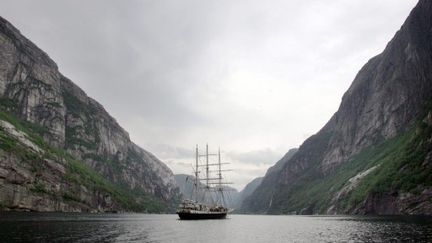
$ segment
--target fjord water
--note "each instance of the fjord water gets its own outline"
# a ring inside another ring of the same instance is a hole
[[[175,215],[121,214],[87,214],[43,213],[0,213],[0,242],[7,242],[60,242],[65,241],[72,242],[403,242],[427,242],[432,240],[432,218],[420,217],[366,217],[344,216],[276,216],[254,215],[230,215],[228,219],[222,220],[182,221]]]

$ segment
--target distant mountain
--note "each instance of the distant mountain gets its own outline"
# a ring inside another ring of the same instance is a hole
[[[7,21],[0,17],[0,210],[61,211],[122,211],[165,212],[173,209],[179,196],[173,175],[169,168],[153,155],[132,142],[128,134],[105,110],[101,104],[86,95],[86,93],[59,72],[56,64],[48,55],[27,39]]]
[[[368,61],[355,78],[351,86],[344,95],[339,109],[322,129],[303,143],[296,154],[286,162],[278,173],[265,176],[261,184],[243,205],[242,210],[255,213],[338,214],[432,214],[432,70],[432,1],[420,0],[403,25],[382,53]]]
[[[246,205],[253,203],[251,200],[257,200],[251,196],[255,193],[255,195],[261,192],[255,192],[257,189],[268,192],[273,190],[273,188],[261,187],[260,186],[264,178],[267,178],[267,180],[271,180],[272,178],[276,178],[278,172],[282,169],[286,162],[290,160],[295,154],[298,150],[298,148],[293,148],[288,151],[277,163],[269,168],[266,172],[265,177],[260,177],[256,178],[249,183],[240,193],[240,199],[238,203],[238,212],[248,212],[243,205],[243,203]]]
[[[195,196],[194,189],[195,185],[194,184],[195,177],[191,175],[181,174],[177,174],[173,177],[175,177],[176,182],[181,194],[184,199],[191,199],[195,200]],[[227,186],[224,187],[228,190],[224,191],[226,205],[230,208],[236,208],[238,202],[239,192],[234,188]],[[199,200],[206,199],[204,202],[211,203],[210,197],[216,198],[216,194],[212,192],[210,196],[204,197],[202,189],[199,195]],[[199,187],[202,188],[206,185],[200,182],[199,183]]]
[[[183,198],[191,199],[193,194],[194,188],[194,181],[195,177],[190,175],[182,174],[175,174],[174,176],[177,185]],[[200,186],[205,186],[202,184],[200,184]]]
[[[230,208],[237,209],[237,213],[240,208],[244,200],[250,196],[256,189],[261,183],[263,177],[258,177],[249,182],[242,191],[238,192],[235,188],[227,187],[226,198],[227,204]],[[194,176],[190,175],[180,174],[176,174],[175,177],[178,186],[184,198],[189,198],[193,195],[194,185]],[[268,169],[266,174],[273,173],[279,171],[282,167],[284,163],[288,160],[296,153],[297,149],[291,149],[286,153],[284,157],[273,166]],[[200,187],[204,187],[204,184],[200,183]]]
[[[247,184],[243,190],[239,192],[238,202],[237,200],[235,209],[240,209],[243,202],[243,201],[251,195],[261,183],[263,178],[264,177],[257,177]]]

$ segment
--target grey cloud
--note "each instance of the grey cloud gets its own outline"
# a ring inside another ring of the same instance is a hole
[[[189,159],[193,160],[195,157],[195,153],[194,149],[186,149],[181,147],[173,146],[166,144],[147,144],[148,149],[154,153],[158,155],[158,157],[163,158],[170,159],[174,158],[179,159]],[[189,166],[192,163],[188,163]]]
[[[269,166],[273,165],[274,164],[282,157],[284,152],[279,151],[275,151],[269,148],[266,148],[266,149],[250,151],[248,152],[239,152],[233,151],[225,153],[228,157],[246,164],[265,164]]]

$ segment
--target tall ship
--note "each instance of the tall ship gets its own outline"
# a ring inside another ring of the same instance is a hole
[[[218,149],[218,153],[213,154],[209,154],[208,144],[206,146],[206,150],[205,154],[199,154],[198,145],[196,147],[196,153],[195,160],[193,184],[194,188],[190,199],[183,200],[178,207],[176,212],[182,220],[218,219],[225,219],[228,213],[229,213],[233,210],[227,207],[224,192],[230,189],[225,186],[232,183],[223,181],[222,172],[230,170],[222,170],[222,166],[229,163],[222,163],[220,149]],[[210,162],[210,158],[215,156],[218,158],[216,162]],[[205,176],[199,176],[203,171]],[[205,157],[205,162],[200,161]]]

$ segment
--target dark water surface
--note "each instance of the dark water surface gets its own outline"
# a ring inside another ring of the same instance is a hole
[[[176,242],[239,242],[243,243],[256,242],[432,242],[432,218],[420,217],[362,217],[340,216],[333,217],[327,216],[272,216],[250,215],[231,215],[225,220],[184,221],[178,220],[177,215],[114,214],[81,214],[49,213],[0,213],[0,242],[15,242],[19,241],[34,242]]]

